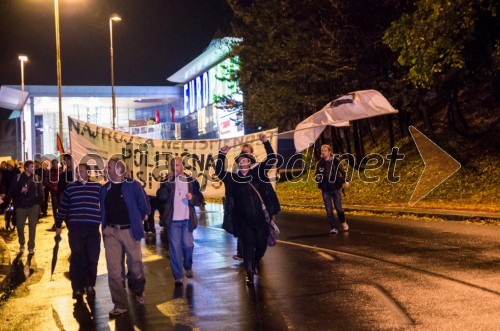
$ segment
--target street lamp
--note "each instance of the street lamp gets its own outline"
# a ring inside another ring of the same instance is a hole
[[[62,88],[61,67],[60,44],[59,21],[59,0],[54,0],[55,18],[55,22],[56,44],[56,58],[57,74],[58,94],[59,116],[59,135],[62,140],[63,138],[63,134],[62,111]],[[57,137],[56,140],[57,142]]]
[[[110,41],[110,49],[111,71],[111,76],[112,98],[112,129],[115,130],[116,108],[116,101],[114,87],[114,64],[113,43],[113,35],[112,31],[113,21],[118,22],[122,20],[121,17],[116,14],[113,14],[109,19]]]
[[[21,70],[21,87],[22,91],[21,96],[21,111],[20,115],[22,126],[23,137],[22,144],[22,160],[26,162],[26,156],[25,145],[26,137],[24,115],[24,63],[28,61],[28,57],[24,55],[19,55],[18,58],[20,62]]]

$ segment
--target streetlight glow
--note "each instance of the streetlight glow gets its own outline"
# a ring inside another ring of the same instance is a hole
[[[22,155],[21,157],[23,161],[26,161],[26,137],[24,115],[24,63],[28,61],[28,57],[25,55],[19,55],[18,58],[20,62],[21,72],[21,91],[22,89],[21,98],[21,111],[20,118],[21,120],[23,137],[22,142]]]
[[[110,50],[111,72],[111,76],[112,98],[112,129],[115,130],[116,110],[116,100],[114,88],[114,64],[113,43],[113,35],[112,31],[113,21],[118,22],[122,20],[121,17],[116,14],[112,14],[109,19],[110,41]]]
[[[113,14],[110,18],[110,20],[115,21],[117,22],[122,20],[121,17],[116,14]]]
[[[60,43],[59,20],[59,0],[54,0],[55,25],[56,45],[56,64],[57,74],[58,96],[58,102],[59,110],[58,108],[59,126],[59,134],[61,141],[63,138],[63,134],[62,111],[62,79],[61,66]],[[57,142],[57,136],[56,139]]]

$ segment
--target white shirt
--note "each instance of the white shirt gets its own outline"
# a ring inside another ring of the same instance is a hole
[[[186,177],[177,176],[175,181],[174,202],[173,221],[180,221],[184,220],[189,219],[189,202],[186,196],[188,192],[188,185]]]

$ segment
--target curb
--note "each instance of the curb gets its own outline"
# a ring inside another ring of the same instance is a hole
[[[344,205],[343,208],[346,211],[364,211],[376,213],[391,213],[397,215],[403,215],[434,216],[449,220],[454,220],[459,221],[467,219],[489,219],[497,221],[500,221],[500,213],[475,211],[448,210],[446,209],[436,209],[414,208],[410,207],[406,208],[398,207],[381,207],[373,206],[351,205]],[[324,205],[318,205],[294,204],[286,203],[281,203],[282,206],[298,207],[318,209],[324,210]]]
[[[9,277],[11,269],[11,262],[10,253],[8,248],[3,238],[0,235],[0,292],[3,292],[10,282],[10,277]]]

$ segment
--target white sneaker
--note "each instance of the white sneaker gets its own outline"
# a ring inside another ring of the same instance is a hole
[[[330,230],[330,234],[338,234],[338,230],[335,228],[334,228]]]
[[[345,222],[343,223],[341,223],[342,232],[343,231],[348,231],[349,229],[349,227],[347,223]]]

